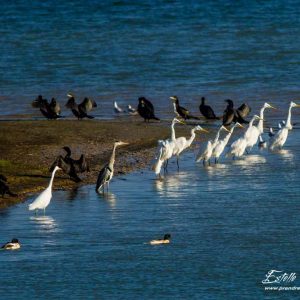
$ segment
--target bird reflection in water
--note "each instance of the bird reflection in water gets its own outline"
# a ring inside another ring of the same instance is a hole
[[[287,161],[293,161],[294,159],[294,155],[292,151],[284,149],[282,149],[275,152],[278,154],[281,155],[282,158]],[[274,151],[272,151],[274,152],[276,151]]]
[[[107,202],[111,208],[115,208],[116,206],[116,202],[117,198],[115,194],[110,192],[106,192],[108,193],[104,193],[98,194],[99,199],[105,200],[105,202]]]
[[[54,218],[53,218],[49,216],[31,216],[30,219],[32,221],[36,224],[40,226],[41,229],[50,230],[58,229],[57,228],[58,226]]]
[[[258,155],[246,155],[248,156],[244,156],[243,159],[238,159],[233,161],[233,164],[244,166],[247,166],[257,164],[262,164],[266,163],[266,158],[262,156]]]

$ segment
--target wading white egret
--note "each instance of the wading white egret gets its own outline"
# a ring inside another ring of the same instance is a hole
[[[268,103],[264,103],[264,104],[260,111],[260,118],[257,125],[256,126],[252,126],[246,131],[245,136],[244,136],[247,142],[246,151],[249,150],[253,149],[252,148],[257,142],[260,135],[263,134],[263,130],[264,112],[266,108],[276,109],[273,106]]]
[[[49,204],[51,200],[52,196],[52,186],[54,178],[56,171],[60,170],[62,169],[57,166],[56,166],[53,171],[51,177],[48,187],[29,205],[29,210],[35,210],[37,214],[38,209],[42,210],[43,208],[45,215],[45,210],[46,208]]]
[[[270,137],[270,150],[273,150],[277,148],[281,149],[285,143],[287,139],[289,130],[292,130],[291,117],[291,111],[293,107],[300,107],[300,105],[293,102],[290,102],[289,108],[288,110],[288,114],[286,122],[282,127],[274,136]]]
[[[234,129],[237,127],[243,128],[243,126],[239,123],[237,122],[229,131],[229,133],[223,139],[219,140],[218,141],[216,145],[213,150],[212,155],[215,159],[215,163],[217,164],[219,160],[219,158],[223,152],[225,148],[228,143],[230,138],[233,133]]]
[[[113,149],[109,162],[100,170],[97,181],[96,186],[96,192],[100,193],[102,188],[103,194],[104,192],[105,185],[107,185],[107,190],[108,192],[109,184],[109,183],[113,176],[114,171],[115,155],[116,149],[118,146],[127,145],[129,144],[121,141],[119,141],[114,143]]]
[[[186,149],[190,147],[196,136],[196,131],[200,131],[208,133],[209,132],[205,129],[204,129],[199,125],[191,129],[191,135],[189,139],[182,137],[176,138],[175,142],[175,146],[173,151],[173,155],[176,155],[177,159],[177,166],[179,170],[179,155]]]
[[[244,135],[231,144],[230,149],[227,154],[226,156],[232,156],[233,160],[234,159],[237,157],[241,157],[244,153],[246,149],[247,145],[247,139],[245,138],[247,134],[248,131],[251,131],[252,127],[254,126],[253,123],[255,120],[260,119],[260,117],[256,115],[254,115],[249,123],[248,128]]]
[[[219,139],[220,134],[222,130],[229,132],[229,130],[225,127],[222,125],[219,130],[218,130],[215,138],[213,141],[209,140],[206,145],[204,149],[204,151],[200,147],[200,150],[197,156],[196,161],[198,162],[202,160],[203,162],[204,167],[206,163],[207,160],[210,166],[210,159],[212,155],[213,150],[217,144]]]

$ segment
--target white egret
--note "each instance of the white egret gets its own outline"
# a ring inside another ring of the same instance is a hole
[[[251,126],[246,132],[244,137],[247,141],[246,152],[248,148],[250,151],[252,148],[257,142],[260,135],[263,134],[263,130],[264,112],[266,108],[276,109],[273,106],[268,103],[264,103],[264,104],[260,111],[260,118],[257,125],[255,126]]]
[[[177,166],[179,170],[179,155],[186,149],[190,147],[196,136],[196,131],[200,131],[208,133],[209,132],[205,129],[204,129],[199,125],[191,129],[191,135],[189,139],[182,137],[176,138],[175,142],[175,146],[173,150],[173,155],[176,155],[177,157]]]
[[[56,171],[60,170],[62,169],[57,166],[56,166],[53,171],[52,174],[48,187],[29,205],[29,210],[35,210],[37,213],[37,210],[42,209],[44,210],[44,214],[45,214],[45,210],[46,208],[49,204],[51,200],[52,196],[52,186],[54,178]]]
[[[126,145],[128,145],[129,144],[121,141],[117,141],[119,142],[115,142],[114,145],[113,149],[109,162],[100,170],[97,181],[96,186],[96,192],[100,193],[102,188],[103,194],[105,185],[107,185],[107,190],[108,192],[109,184],[109,183],[113,176],[114,171],[115,155],[116,148],[119,146]]]
[[[228,143],[230,138],[233,133],[234,129],[237,127],[243,128],[243,126],[239,123],[237,122],[229,131],[229,132],[223,139],[219,140],[218,141],[216,145],[213,150],[212,155],[215,159],[215,163],[217,164],[219,160],[219,158],[223,152],[225,148]]]
[[[234,160],[237,157],[241,157],[244,153],[246,149],[248,143],[247,142],[246,136],[248,131],[251,131],[252,127],[254,126],[253,123],[255,120],[260,119],[260,117],[256,115],[254,115],[249,123],[248,128],[244,135],[231,144],[230,149],[227,154],[226,156],[232,156]]]
[[[204,167],[206,163],[207,160],[210,166],[210,159],[212,155],[213,150],[217,144],[218,142],[219,137],[222,130],[229,132],[229,130],[225,127],[222,125],[219,130],[218,130],[215,138],[213,141],[209,140],[206,145],[203,152],[203,148],[202,150],[201,148],[197,156],[196,161],[198,162],[202,160],[203,162]]]
[[[277,148],[281,149],[285,143],[287,139],[289,130],[292,130],[291,117],[291,111],[293,107],[300,107],[300,105],[293,102],[290,102],[287,119],[285,123],[286,124],[282,124],[282,127],[274,136],[270,137],[270,149],[273,150]]]

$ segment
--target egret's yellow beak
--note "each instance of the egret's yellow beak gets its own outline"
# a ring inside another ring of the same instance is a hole
[[[208,133],[209,133],[209,131],[203,128],[201,128],[201,131]]]
[[[278,109],[269,104],[270,106],[270,108],[277,110],[275,109]]]
[[[243,128],[245,127],[239,123],[238,122],[238,127]]]

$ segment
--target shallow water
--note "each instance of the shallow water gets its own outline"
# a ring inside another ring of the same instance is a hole
[[[30,103],[39,93],[49,99],[54,96],[63,104],[66,100],[66,95],[70,90],[81,100],[85,95],[94,98],[99,105],[93,114],[100,118],[113,116],[112,102],[117,99],[123,107],[127,104],[136,105],[138,96],[143,95],[151,99],[156,106],[158,116],[163,117],[174,113],[168,96],[175,94],[182,100],[182,104],[199,115],[198,107],[201,96],[207,96],[219,115],[224,109],[224,99],[230,97],[239,104],[243,101],[248,101],[254,108],[260,102],[271,99],[275,104],[297,98],[299,94],[300,54],[300,35],[299,2],[294,0],[256,1],[179,1],[78,1],[74,0],[56,1],[29,1],[20,0],[2,2],[0,37],[1,56],[0,63],[1,115],[35,112],[39,116],[39,112],[31,108]],[[64,115],[69,116],[70,112],[63,110]]]
[[[187,153],[180,159],[181,170],[177,173],[175,161],[170,162],[169,172],[162,181],[154,180],[152,172],[146,170],[115,178],[110,186],[111,192],[104,197],[96,194],[93,186],[85,186],[72,191],[56,191],[45,215],[35,217],[27,209],[28,202],[0,212],[0,234],[2,242],[18,237],[22,244],[21,250],[12,252],[0,251],[0,278],[2,294],[7,299],[28,299],[39,298],[55,299],[65,297],[75,299],[138,299],[168,298],[183,299],[191,298],[204,299],[271,299],[278,297],[278,292],[265,292],[261,282],[269,270],[274,269],[290,273],[300,271],[299,242],[300,238],[299,197],[300,132],[296,127],[290,135],[285,150],[275,153],[256,150],[241,160],[233,161],[222,158],[220,165],[203,168],[202,164],[195,164],[193,151]],[[161,237],[165,233],[171,233],[173,238],[170,245],[151,247],[147,242],[152,239]],[[280,292],[290,299],[300,292]],[[292,286],[300,286],[298,277]]]

